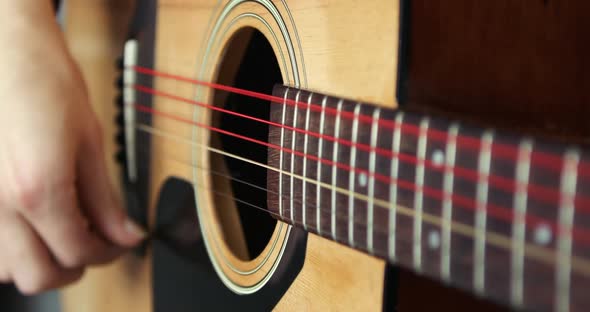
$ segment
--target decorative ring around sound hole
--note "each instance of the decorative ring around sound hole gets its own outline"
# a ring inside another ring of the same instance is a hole
[[[215,65],[219,56],[225,55],[227,48],[236,33],[245,26],[252,27],[264,35],[272,47],[285,83],[300,88],[301,81],[298,63],[303,64],[302,58],[298,61],[286,24],[277,7],[270,1],[251,2],[240,0],[234,0],[219,8],[217,18],[210,27],[210,35],[202,55],[202,61],[197,79],[214,82],[217,75]],[[220,278],[229,289],[238,294],[251,294],[263,287],[271,278],[279,263],[287,243],[291,227],[284,223],[278,222],[267,245],[258,256],[250,260],[239,259],[224,240],[220,222],[215,216],[215,206],[212,193],[195,188],[195,198],[198,203],[197,212],[207,251],[214,268]],[[203,164],[210,164],[208,153],[198,150],[193,150],[193,163],[197,169]],[[198,101],[212,103],[214,93],[198,86],[195,91],[195,97]],[[201,123],[211,123],[210,114],[201,109],[195,108],[193,119]],[[209,141],[207,132],[193,126],[193,140]],[[195,185],[207,175],[194,168],[193,175]],[[296,31],[286,4],[283,1],[284,9],[288,14],[292,31]],[[269,14],[274,19],[270,22],[263,18]],[[305,82],[305,74],[303,69],[303,77]]]

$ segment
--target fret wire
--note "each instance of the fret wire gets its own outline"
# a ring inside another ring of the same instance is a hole
[[[388,253],[389,258],[392,262],[396,260],[396,236],[397,202],[397,188],[395,184],[391,183],[389,191],[389,204],[390,202],[389,218]],[[396,156],[399,153],[401,148],[401,129],[404,117],[404,112],[397,112],[395,119],[396,126],[394,129],[393,136],[392,149]],[[399,157],[393,157],[391,161],[391,172],[390,174],[392,181],[397,181],[399,172]]]
[[[374,212],[374,200],[373,202],[374,194],[375,180],[374,176],[370,176],[368,186],[368,194],[369,200],[367,204],[367,218],[368,222],[367,237],[367,248],[370,254],[374,254],[373,240]],[[376,122],[380,117],[380,108],[375,108],[373,112],[373,120],[375,121],[372,125],[371,133],[370,142],[372,148],[369,157],[369,172],[375,172],[376,160],[376,156],[375,149],[377,145],[378,133],[379,127],[376,126],[377,122]]]
[[[318,158],[323,160],[323,139],[325,123],[325,109],[327,102],[327,97],[325,94],[321,102],[321,106],[322,110],[320,114],[320,128],[319,130],[320,136],[318,139],[318,152],[319,150]],[[321,207],[321,189],[319,184],[317,184],[316,187],[317,200],[316,205],[317,209],[316,210],[316,222],[318,234],[322,235],[321,224],[321,216],[319,207]],[[322,181],[321,174],[322,176],[322,162],[317,162],[317,170],[316,174],[318,181]]]
[[[136,129],[150,134],[198,148],[221,155],[229,157],[289,176],[293,176],[298,179],[305,180],[309,183],[314,184],[319,184],[324,188],[330,189],[340,194],[345,195],[349,195],[349,190],[298,175],[258,162],[214,148],[206,144],[201,144],[178,135],[169,133],[165,131],[143,124],[137,124]],[[547,248],[526,243],[525,254],[531,258],[550,265],[555,265],[554,261],[555,251]],[[511,250],[511,241],[510,237],[493,231],[488,231],[487,236],[486,243],[508,250]],[[571,255],[571,267],[575,269],[574,271],[585,276],[590,276],[590,260]],[[475,235],[476,230],[473,226],[458,222],[452,220],[451,227],[453,232],[472,239]],[[422,213],[422,217],[423,221],[436,226],[440,226],[443,221],[440,217],[427,213]],[[416,214],[413,209],[402,206],[397,206],[396,210],[399,214],[413,218]],[[380,208],[388,210],[391,204],[387,201],[375,199],[375,205]],[[368,199],[366,195],[355,193],[354,197],[360,200],[367,201]]]
[[[337,202],[336,198],[337,176],[337,167],[332,165],[332,179],[331,209],[331,219],[332,233],[332,237],[335,241],[337,239],[336,230],[336,208]],[[339,100],[336,108],[338,113],[336,116],[335,125],[335,138],[339,138],[340,134],[341,110],[342,110],[343,100]],[[335,163],[337,162],[339,146],[336,140],[333,145],[334,149],[332,162]]]
[[[306,110],[305,122],[304,145],[304,155],[308,155],[307,149],[308,141],[308,137],[310,118],[310,112],[309,105],[311,105],[311,100],[314,92],[310,92],[308,96],[308,106]],[[303,196],[302,205],[302,221],[304,230],[307,230],[307,226],[306,209],[307,211],[306,202],[306,181],[302,181],[302,198]],[[303,157],[303,176],[307,176],[307,157]]]
[[[451,261],[451,226],[453,202],[451,194],[453,193],[454,185],[454,171],[451,169],[455,166],[457,147],[457,138],[459,130],[459,125],[456,123],[452,123],[449,128],[448,135],[448,140],[446,150],[445,165],[443,181],[443,189],[444,197],[442,205],[443,222],[442,245],[441,275],[444,281],[450,282],[451,278],[451,272],[450,267]]]
[[[422,272],[422,260],[421,256],[422,242],[422,217],[424,196],[423,191],[425,176],[425,165],[423,161],[417,163],[416,167],[415,178],[416,189],[414,199],[414,209],[416,212],[416,216],[413,223],[413,236],[414,240],[413,245],[413,260],[415,271]],[[417,157],[420,159],[426,159],[427,145],[428,138],[427,133],[430,121],[429,118],[425,117],[420,121],[420,127],[417,151]]]
[[[294,191],[294,178],[292,175],[290,178],[290,192],[291,196],[290,205],[290,216],[293,221],[295,220],[294,215],[294,195],[293,197]],[[297,128],[298,107],[294,107],[293,128]],[[296,141],[296,132],[292,130],[292,135],[291,150],[295,152],[296,145],[295,147]],[[296,157],[293,153],[291,156],[291,162],[290,171],[295,172],[295,159]],[[295,97],[295,101],[299,103],[299,99],[301,90],[298,90]]]
[[[353,195],[354,191],[354,186],[356,182],[356,173],[354,170],[350,170],[349,175],[349,191],[350,191],[348,203],[349,222],[348,223],[348,235],[349,245],[353,247],[356,245],[354,239],[354,208],[355,200]],[[360,103],[356,103],[353,114],[354,114],[352,129],[352,133],[351,137],[353,144],[351,148],[351,152],[350,161],[351,168],[356,168],[356,159],[357,153],[356,144],[358,140],[358,126],[359,122],[358,118],[360,111]]]
[[[283,175],[279,172],[279,186],[278,184],[279,190],[279,213],[282,218],[283,216],[283,202],[282,198],[283,180],[282,181]],[[281,148],[279,152],[279,168],[283,169],[283,149]],[[282,105],[282,116],[281,123],[285,125],[286,111],[286,105]],[[283,147],[285,129],[281,127],[280,132],[281,147]],[[286,103],[288,94],[290,89],[286,86],[285,91],[283,98],[284,104]]]
[[[476,193],[476,201],[477,203],[475,219],[475,230],[476,228],[474,255],[475,259],[474,272],[474,288],[476,292],[483,294],[485,290],[485,258],[486,234],[487,212],[486,208],[489,194],[489,183],[488,179],[490,175],[493,138],[493,132],[490,130],[485,130],[481,139],[482,144],[480,150],[478,164],[478,170],[480,173],[480,180],[478,181]]]
[[[512,228],[513,237],[512,241],[511,264],[511,303],[519,307],[523,305],[524,266],[524,254],[526,227],[525,220],[527,205],[527,187],[529,182],[531,157],[533,143],[531,139],[525,138],[520,143],[517,157],[518,161],[516,168],[516,182],[518,186],[515,193],[513,202],[514,210],[514,222]]]
[[[556,311],[563,312],[569,311],[571,270],[572,244],[572,231],[574,220],[574,202],[576,194],[577,182],[577,171],[580,159],[579,151],[575,149],[568,149],[565,154],[560,185],[561,199],[559,210],[559,224],[557,233],[558,237],[557,246],[558,251],[556,269]]]

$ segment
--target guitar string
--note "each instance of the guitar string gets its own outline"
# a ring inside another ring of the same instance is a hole
[[[208,188],[197,184],[196,187],[200,190],[209,191],[218,196],[238,202],[255,209],[257,212],[270,214],[278,220],[295,226],[301,228],[307,227],[307,231],[315,234],[319,234],[317,226],[307,224],[294,220],[287,219],[282,217],[277,213],[273,212],[244,200],[237,198],[230,194],[219,191],[212,188]],[[525,246],[525,250],[524,257],[528,257],[550,266],[556,264],[556,261],[552,254],[558,255],[562,253],[558,251],[554,252],[546,250],[547,253],[541,253],[541,250],[536,250],[537,254],[531,255],[526,253],[527,246]],[[590,261],[572,255],[572,263],[576,263],[572,267],[572,273],[579,274],[585,276],[590,276]],[[332,240],[339,243],[348,246],[348,239],[343,239],[339,237],[336,237]],[[396,237],[400,242],[413,243],[411,240],[405,237]],[[368,253],[368,250],[362,246],[357,244],[356,248]],[[354,224],[366,229],[366,224],[356,223]],[[378,228],[377,231],[383,234],[389,234]],[[386,259],[385,254],[381,258]],[[490,243],[486,242],[486,246]],[[196,184],[190,183],[194,186]],[[406,265],[410,265],[408,262]]]
[[[323,182],[311,179],[278,169],[268,165],[262,164],[246,158],[226,152],[204,144],[200,144],[189,139],[154,128],[150,126],[140,124],[136,126],[138,130],[147,134],[166,139],[228,157],[283,174],[319,186],[324,189],[335,189],[339,194],[350,195],[350,192]],[[455,221],[447,221],[436,215],[430,213],[422,212],[420,216],[424,222],[440,227],[448,223],[452,232],[470,238],[474,238],[476,230],[473,226]],[[556,255],[561,254],[558,250],[536,245],[526,242],[524,248],[524,256],[551,265],[555,264]],[[512,251],[513,249],[510,236],[486,229],[486,244],[492,245],[502,249]],[[590,276],[590,260],[571,254],[572,264],[572,271],[583,275]],[[224,194],[242,202],[247,205],[271,214],[282,221],[302,227],[302,223],[295,220],[286,219],[274,212],[224,193]],[[173,161],[189,167],[211,172],[210,168],[204,168],[176,158],[165,152],[161,152],[164,157],[160,159]],[[415,218],[417,214],[413,209],[399,205],[396,210],[398,214],[411,218]],[[389,209],[389,202],[379,199],[374,199],[375,208]],[[366,200],[365,196],[354,192],[353,196],[357,199]],[[366,225],[354,220],[355,225],[367,227]],[[266,188],[249,183],[251,186],[262,189]],[[390,234],[377,227],[382,234]],[[235,178],[225,175],[224,177],[235,180]],[[342,216],[336,215],[341,220],[346,218]],[[346,240],[340,240],[341,243],[346,244]],[[309,203],[310,207],[315,204]],[[220,191],[209,189],[216,192]]]
[[[132,66],[126,68],[141,74],[153,77],[158,77],[201,86],[269,101],[302,108],[308,107],[314,111],[323,111],[330,115],[339,115],[343,118],[353,120],[355,117],[352,112],[341,112],[333,108],[328,107],[324,108],[314,103],[310,105],[304,102],[287,99],[262,93],[219,84],[215,83],[207,82],[140,66]],[[560,173],[563,160],[563,156],[537,150],[532,152],[531,157],[531,163],[551,169]],[[518,146],[497,142],[493,145],[494,156],[508,159],[513,161],[517,159],[518,151]],[[384,128],[392,129],[401,128],[410,133],[419,135],[419,127],[411,124],[404,124],[398,125],[394,121],[379,119],[377,123]],[[457,137],[457,145],[479,151],[481,144],[481,139],[458,134]],[[447,132],[435,129],[431,129],[428,133],[429,139],[446,143]],[[583,177],[590,178],[590,161],[580,159],[578,174]],[[358,116],[359,121],[369,125],[373,123],[371,116],[361,115]]]
[[[170,160],[183,165],[210,173],[216,176],[228,179],[247,186],[253,188],[278,196],[280,198],[287,200],[291,200],[292,198],[287,195],[281,195],[277,192],[255,184],[209,168],[192,164],[188,161],[179,158],[171,153],[163,152],[164,160]],[[229,199],[234,199],[264,212],[267,212],[280,219],[285,222],[295,222],[299,225],[303,226],[304,224],[295,220],[286,219],[279,214],[269,209],[258,206],[236,197],[232,197]],[[305,203],[308,208],[317,209],[321,212],[327,212],[326,209],[323,210],[315,204],[308,201],[303,201],[293,198],[294,203],[303,204]],[[140,130],[153,135],[158,135],[153,128],[148,132],[147,128],[141,126]],[[346,223],[349,223],[347,217],[340,215],[335,215],[335,218]],[[367,227],[366,223],[356,220],[353,221],[356,226]],[[227,193],[217,191],[213,188],[207,188],[207,190],[216,191],[218,194],[232,196]],[[146,155],[151,154],[144,148],[140,150],[141,154]],[[383,234],[388,234],[388,231],[379,228],[378,233]],[[243,162],[244,160],[231,156],[226,156]]]
[[[403,162],[418,165],[424,164],[427,168],[442,172],[447,169],[447,165],[440,165],[431,160],[413,156],[407,153],[390,151],[379,147],[373,147],[366,144],[353,142],[349,140],[335,137],[278,123],[236,112],[209,104],[196,101],[141,85],[137,84],[133,86],[135,90],[139,92],[169,99],[231,115],[291,131],[293,131],[346,146],[354,147],[366,152],[374,152],[379,155],[391,158],[397,158]],[[512,179],[493,174],[487,174],[487,178],[492,186],[504,191],[513,193],[522,188],[526,189],[532,199],[558,204],[560,200],[560,192],[548,187],[530,182],[524,185]],[[449,169],[453,170],[455,176],[475,182],[480,180],[481,174],[476,170],[458,166]],[[590,213],[590,199],[582,194],[576,194],[576,203],[579,211]],[[271,102],[274,104],[280,104],[282,103]],[[306,109],[310,108],[308,103]],[[426,133],[432,129],[428,128]]]
[[[136,108],[143,112],[157,115],[199,127],[247,141],[289,153],[297,156],[306,157],[312,160],[324,163],[330,166],[338,167],[348,172],[354,171],[360,174],[365,174],[376,179],[389,184],[395,184],[399,187],[412,191],[416,191],[416,185],[414,183],[400,179],[393,179],[377,173],[373,173],[343,164],[324,159],[320,159],[312,155],[306,155],[300,152],[262,141],[221,129],[189,120],[185,118],[155,110],[149,107],[136,104]],[[426,196],[441,200],[447,195],[452,199],[454,203],[460,204],[463,209],[476,211],[476,204],[475,200],[458,194],[447,194],[438,189],[422,185],[421,190]],[[494,218],[512,223],[514,218],[513,212],[508,208],[486,202],[485,208],[489,216]],[[561,229],[557,222],[529,214],[523,216],[526,224],[534,226],[543,224],[551,228],[554,232],[561,233]],[[590,235],[587,229],[578,226],[572,229],[573,238],[578,241],[590,244]]]

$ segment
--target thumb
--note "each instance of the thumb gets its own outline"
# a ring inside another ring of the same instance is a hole
[[[110,183],[105,163],[102,142],[98,132],[88,134],[80,146],[77,161],[78,190],[81,207],[87,215],[93,227],[102,234],[105,238],[118,245],[127,247],[131,247],[136,245],[145,238],[146,234],[144,230],[127,216],[120,201],[118,200]]]

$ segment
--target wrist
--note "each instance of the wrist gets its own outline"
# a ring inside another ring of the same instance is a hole
[[[47,37],[51,39],[59,36],[60,31],[56,21],[52,3],[50,0],[21,0],[17,1],[0,1],[0,45],[15,45],[32,43]]]
[[[44,63],[53,62],[58,66],[65,65],[69,62],[69,56],[61,30],[58,25],[54,14],[52,1],[48,0],[41,1],[37,0],[20,0],[18,1],[0,1],[0,63],[11,67],[20,66],[33,61]]]

